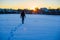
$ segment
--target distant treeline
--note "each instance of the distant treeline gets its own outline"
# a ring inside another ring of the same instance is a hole
[[[34,9],[36,10],[32,10],[24,9],[25,13],[28,14],[40,14],[53,15],[60,15],[60,9],[53,9],[41,8],[40,9],[36,8]],[[0,7],[0,14],[19,14],[24,10],[21,9],[16,9],[18,10],[12,9],[1,9]]]

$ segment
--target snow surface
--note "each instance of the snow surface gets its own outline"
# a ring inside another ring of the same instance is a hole
[[[23,25],[21,22],[20,14],[0,14],[0,40],[60,40],[60,16],[52,15],[32,15],[34,14],[30,15],[32,14],[26,14],[25,22]]]

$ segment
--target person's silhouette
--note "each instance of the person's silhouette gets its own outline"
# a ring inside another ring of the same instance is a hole
[[[21,12],[22,24],[24,24],[24,20],[25,14],[24,10]]]

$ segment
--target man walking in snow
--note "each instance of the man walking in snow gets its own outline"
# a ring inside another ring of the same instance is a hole
[[[22,24],[24,24],[25,13],[24,10],[21,12]]]

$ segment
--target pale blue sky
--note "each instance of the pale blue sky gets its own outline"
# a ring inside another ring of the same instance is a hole
[[[31,9],[35,7],[41,8],[42,7],[47,7],[48,9],[49,6],[53,8],[55,8],[60,7],[60,0],[0,0],[0,8],[14,8],[15,9],[20,8],[24,9],[25,8],[30,8]]]

